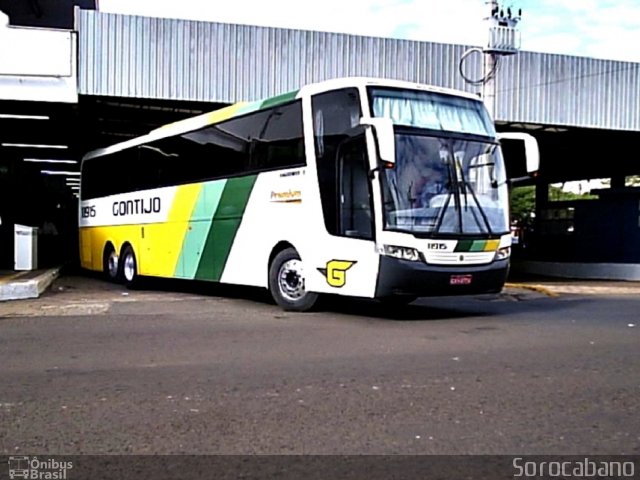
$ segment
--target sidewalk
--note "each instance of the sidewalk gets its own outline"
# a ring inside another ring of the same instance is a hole
[[[591,295],[636,295],[640,296],[640,282],[632,281],[606,280],[592,280],[566,279],[554,277],[548,277],[516,273],[511,275],[505,287],[506,289],[513,288],[524,289],[541,293],[550,296],[558,296],[564,294]]]
[[[16,300],[34,298],[38,298],[52,283],[59,275],[60,268],[51,268],[38,270],[21,272],[9,271],[0,271],[0,301]]]

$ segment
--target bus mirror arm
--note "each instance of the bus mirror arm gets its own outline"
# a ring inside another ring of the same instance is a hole
[[[526,175],[528,176],[517,177],[508,179],[507,182],[510,188],[523,184],[530,182],[532,178],[532,176]]]
[[[375,178],[375,173],[378,172],[388,169],[393,168],[394,164],[393,163],[381,162],[378,166],[374,168],[369,171],[369,176],[370,180],[374,180]]]

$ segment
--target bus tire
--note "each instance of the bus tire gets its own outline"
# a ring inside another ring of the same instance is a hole
[[[120,274],[126,287],[130,289],[134,289],[139,286],[140,280],[137,268],[137,260],[133,248],[128,244],[123,250],[120,258],[121,270]]]
[[[287,311],[308,311],[312,309],[318,300],[319,294],[306,291],[305,286],[301,260],[297,251],[293,248],[288,248],[279,252],[272,261],[269,268],[269,289],[273,298],[277,304]]]
[[[119,260],[115,250],[113,246],[109,243],[104,249],[103,258],[103,272],[106,279],[113,282],[118,282],[121,280],[120,275]]]

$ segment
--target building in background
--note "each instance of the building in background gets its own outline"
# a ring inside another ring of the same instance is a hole
[[[479,87],[464,83],[458,68],[465,46],[319,32],[109,14],[96,11],[94,2],[49,0],[15,2],[0,0],[0,9],[9,13],[9,20],[0,21],[0,47],[0,66],[0,172],[7,186],[0,207],[4,230],[10,221],[22,221],[21,203],[25,196],[38,199],[33,207],[40,227],[64,197],[69,225],[73,225],[79,161],[87,151],[143,134],[160,125],[238,101],[250,101],[296,89],[301,85],[340,76],[368,76],[394,78],[481,93]],[[625,187],[625,177],[640,174],[635,146],[640,142],[640,64],[601,59],[523,52],[501,61],[496,80],[496,119],[499,131],[529,131],[539,140],[542,156],[541,171],[536,183],[536,247],[529,250],[536,261],[632,266],[640,278],[640,231],[637,192]],[[609,177],[612,187],[598,201],[568,207],[549,197],[550,184]],[[470,57],[464,67],[469,77],[479,78],[483,60]],[[571,230],[567,225],[573,211],[576,218]],[[11,249],[3,239],[0,250]],[[598,227],[607,218],[607,230]]]

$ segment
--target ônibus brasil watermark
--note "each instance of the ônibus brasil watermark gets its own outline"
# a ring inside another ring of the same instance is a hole
[[[68,480],[68,471],[73,468],[73,462],[65,461],[59,461],[51,458],[41,459],[35,456],[31,457],[27,456],[10,456],[8,461],[9,467],[9,476],[10,480],[18,479],[37,480]]]
[[[587,457],[581,460],[563,461],[536,461],[526,460],[522,457],[517,457],[512,460],[512,465],[515,470],[514,477],[541,477],[545,478],[549,477],[568,478],[574,477],[581,478],[605,478],[609,477],[616,478],[632,478],[635,474],[635,466],[634,462],[628,461],[610,461],[592,460]]]

